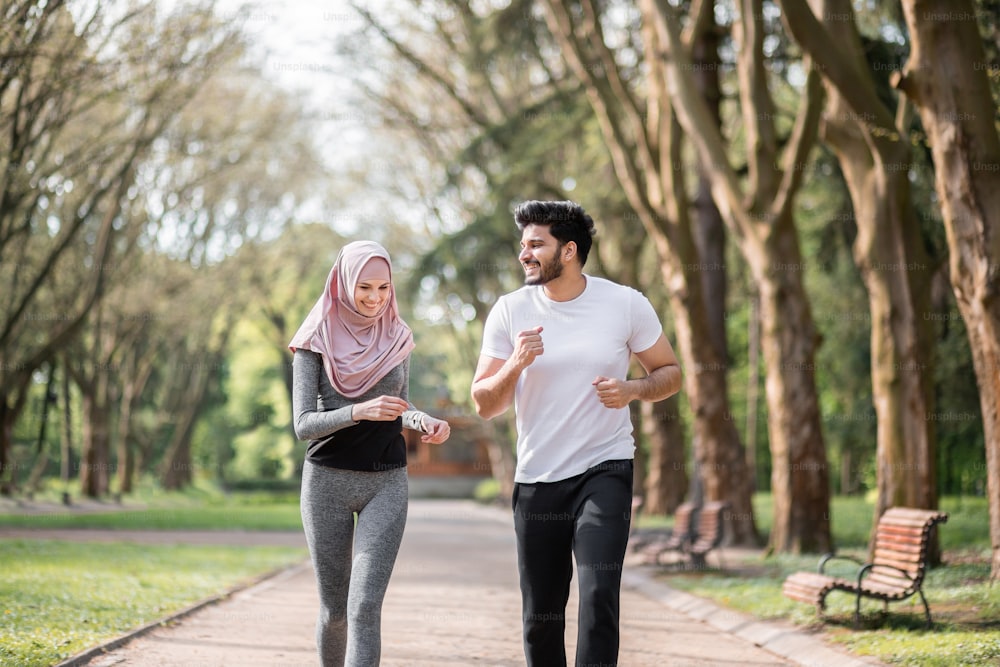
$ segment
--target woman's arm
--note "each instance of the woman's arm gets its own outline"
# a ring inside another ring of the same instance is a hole
[[[413,403],[409,401],[408,396],[409,372],[409,357],[403,363],[403,370],[402,386],[399,397],[408,402],[409,408],[402,413],[402,424],[404,428],[420,432],[426,432],[422,421],[426,414],[415,407]]]
[[[446,421],[435,418],[417,409],[408,399],[409,367],[409,358],[404,362],[403,373],[403,383],[400,397],[407,401],[410,407],[402,416],[404,428],[424,433],[421,440],[433,444],[439,444],[447,440],[450,434],[450,426]]]
[[[352,418],[353,404],[327,411],[317,411],[317,402],[320,373],[325,373],[321,356],[309,350],[296,350],[293,356],[293,376],[292,399],[294,430],[297,437],[301,440],[311,440],[329,435],[334,432],[358,423]]]

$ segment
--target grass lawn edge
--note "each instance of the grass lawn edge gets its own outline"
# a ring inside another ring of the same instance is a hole
[[[84,650],[54,665],[53,667],[82,667],[95,658],[121,647],[131,641],[167,624],[177,622],[207,607],[224,601],[234,595],[266,583],[272,584],[279,580],[292,576],[300,569],[308,565],[308,559],[299,562],[270,570],[217,594],[205,598],[169,615],[128,631],[118,636]]]

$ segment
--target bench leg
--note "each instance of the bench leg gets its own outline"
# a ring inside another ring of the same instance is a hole
[[[928,629],[932,629],[932,621],[928,603],[923,593],[922,588],[918,588],[918,592],[924,607],[926,623]]]
[[[853,624],[854,629],[857,630],[860,625],[860,608],[862,596],[859,590],[856,597],[856,603]]]

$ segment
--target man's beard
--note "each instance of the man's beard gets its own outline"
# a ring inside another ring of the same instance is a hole
[[[539,262],[539,273],[534,277],[525,276],[525,285],[543,285],[561,276],[563,267],[557,256],[547,263]]]

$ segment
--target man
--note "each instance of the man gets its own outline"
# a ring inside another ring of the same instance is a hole
[[[628,404],[633,400],[659,401],[680,390],[681,374],[677,359],[648,300],[634,289],[582,273],[595,231],[593,219],[576,203],[527,201],[515,209],[515,221],[522,233],[519,259],[525,272],[525,287],[499,298],[486,321],[482,351],[471,389],[478,415],[491,420],[514,403],[518,437],[513,507],[522,600],[524,649],[529,667],[566,666],[565,615],[575,556],[579,582],[579,626],[576,665],[617,665],[620,582],[630,523],[634,446]],[[642,379],[624,379],[633,353],[647,373]]]

